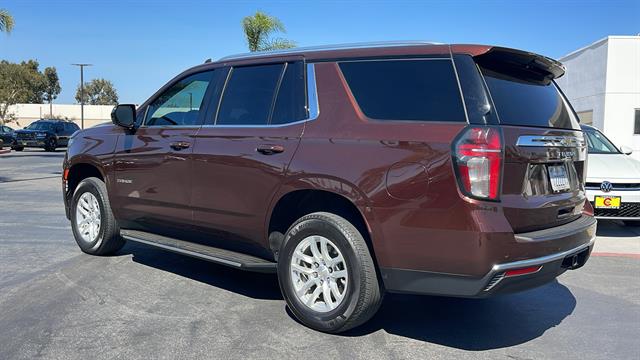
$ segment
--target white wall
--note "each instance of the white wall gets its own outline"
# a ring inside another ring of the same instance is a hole
[[[606,38],[584,48],[578,50],[560,59],[566,68],[566,72],[561,78],[557,79],[557,83],[566,95],[574,108],[576,112],[593,110],[593,125],[601,129],[604,125],[606,81],[607,61],[608,46]]]
[[[605,122],[603,130],[608,137],[617,145],[625,145],[633,147],[636,157],[640,156],[640,135],[634,135],[634,123],[635,109],[640,109],[640,36],[627,36],[623,37],[609,37],[609,46],[607,70],[607,81],[605,103]]]
[[[624,145],[631,146],[634,150],[634,156],[640,159],[640,135],[634,135],[634,121],[635,109],[640,109],[640,36],[609,36],[581,49],[575,51],[560,59],[567,68],[566,74],[557,81],[577,112],[593,110],[593,125],[602,130],[617,146]]]
[[[14,114],[18,119],[7,125],[16,128],[22,128],[39,119],[48,117],[50,113],[50,109],[49,104],[17,104],[9,107],[9,112]],[[87,128],[102,123],[111,121],[110,115],[113,108],[113,105],[84,105],[84,127]],[[64,117],[74,121],[81,127],[81,106],[78,104],[53,104],[53,115]]]

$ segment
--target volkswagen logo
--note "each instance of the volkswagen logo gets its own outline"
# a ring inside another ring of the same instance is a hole
[[[605,181],[601,183],[600,188],[603,192],[609,192],[612,190],[613,186],[610,182],[606,181]]]

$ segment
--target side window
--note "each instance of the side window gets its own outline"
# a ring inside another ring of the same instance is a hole
[[[56,133],[60,133],[64,132],[64,127],[63,123],[59,123],[55,125],[54,130]]]
[[[305,85],[304,72],[304,66],[303,62],[294,62],[292,63],[287,63],[285,72],[283,77],[277,94],[277,98],[270,124],[284,124],[299,121],[307,118]]]
[[[189,76],[179,81],[169,88],[149,105],[146,118],[145,125],[150,126],[171,126],[198,125],[199,114],[207,88],[212,77],[213,70]]]
[[[216,124],[223,125],[265,125],[268,123],[276,89],[284,68],[284,64],[275,64],[271,65],[264,65],[233,68],[223,94],[216,122]]]
[[[466,120],[459,89],[452,63],[449,59],[419,59],[413,60],[406,59],[402,60],[358,61],[340,62],[340,68],[360,108],[368,118],[382,120],[444,121],[449,122],[462,122]]]

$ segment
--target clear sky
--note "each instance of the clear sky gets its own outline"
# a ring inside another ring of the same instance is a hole
[[[79,70],[70,63],[85,62],[95,64],[85,70],[85,81],[100,76],[114,82],[122,103],[140,103],[176,74],[207,59],[247,51],[241,25],[241,19],[259,9],[281,19],[287,29],[285,36],[303,46],[370,41],[399,40],[428,40],[447,43],[482,43],[520,48],[557,58],[609,35],[635,35],[640,33],[640,0],[578,1],[371,1],[290,1],[118,0],[107,1],[99,0],[0,0],[0,7],[11,11],[16,22],[14,31],[8,36],[0,34],[0,58],[14,62],[33,58],[39,61],[42,69],[47,66],[56,66],[63,90],[56,103],[72,103],[79,80]]]

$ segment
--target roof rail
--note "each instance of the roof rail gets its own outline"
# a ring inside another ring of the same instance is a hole
[[[352,43],[329,45],[305,47],[300,47],[282,50],[262,51],[253,52],[230,55],[222,58],[217,61],[235,60],[273,55],[283,55],[314,51],[323,51],[349,49],[372,48],[397,47],[402,46],[413,46],[436,45],[440,45],[441,43],[426,41],[415,40],[413,41],[394,41],[374,42]]]

